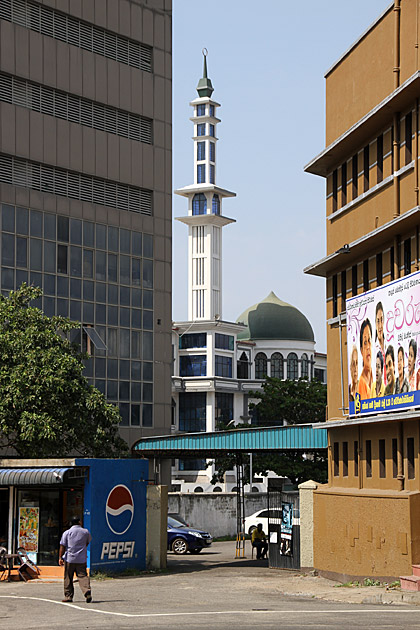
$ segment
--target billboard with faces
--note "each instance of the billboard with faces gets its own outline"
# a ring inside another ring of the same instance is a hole
[[[347,345],[348,355],[348,395],[350,416],[365,414],[393,412],[403,409],[420,406],[420,272],[416,272],[372,290],[346,300]]]

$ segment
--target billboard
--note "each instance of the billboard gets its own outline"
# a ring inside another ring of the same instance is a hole
[[[348,378],[349,416],[368,414],[392,412],[413,407],[420,406],[420,362],[419,358],[420,310],[420,272],[416,272],[373,290],[346,300],[347,343],[348,357]]]

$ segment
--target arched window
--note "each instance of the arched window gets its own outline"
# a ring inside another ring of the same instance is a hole
[[[207,210],[207,201],[205,196],[203,193],[199,193],[194,195],[192,207],[193,213],[193,215],[197,215],[206,214]]]
[[[298,358],[296,354],[292,352],[288,354],[287,361],[287,378],[290,380],[297,380],[298,378]]]
[[[212,200],[212,214],[220,215],[220,200],[218,194],[214,194]]]
[[[198,486],[194,488],[194,492],[197,493],[201,493],[203,492],[203,488],[199,486]]]
[[[222,489],[220,487],[216,486],[213,490],[213,492],[222,492]]]
[[[266,378],[267,374],[267,356],[263,353],[258,353],[255,357],[255,378],[257,379],[261,379]]]
[[[282,379],[284,378],[284,359],[282,354],[276,352],[271,355],[271,377]]]
[[[307,379],[309,379],[309,362],[308,357],[306,353],[304,353],[301,358],[301,377]]]
[[[242,352],[241,356],[237,362],[237,378],[240,379],[248,379],[249,377],[249,369],[248,357],[246,353],[247,352]]]

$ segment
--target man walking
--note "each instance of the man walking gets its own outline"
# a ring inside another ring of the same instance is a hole
[[[63,534],[60,541],[59,554],[59,565],[65,567],[64,578],[64,597],[63,602],[72,602],[74,594],[73,578],[75,572],[78,579],[80,587],[87,603],[92,602],[90,579],[87,573],[87,547],[92,538],[90,532],[81,526],[81,522],[80,517],[74,516],[71,521],[72,526],[67,530]]]

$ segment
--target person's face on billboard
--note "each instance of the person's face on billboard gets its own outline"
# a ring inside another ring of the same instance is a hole
[[[354,382],[355,384],[357,380],[358,370],[358,356],[357,349],[354,349],[352,353],[351,361],[350,366],[350,371],[353,384]]]
[[[380,309],[379,309],[376,315],[376,328],[377,332],[378,340],[381,346],[383,346],[384,337],[383,336],[384,315],[382,310]]]
[[[394,382],[394,363],[392,359],[391,355],[387,355],[386,358],[386,369],[387,383],[391,386]]]
[[[399,351],[398,354],[398,372],[400,381],[402,381],[404,377],[404,357],[403,352]]]
[[[414,370],[415,362],[414,350],[412,346],[409,347],[408,365],[408,369],[410,374],[413,374]]]
[[[362,342],[362,350],[363,364],[364,368],[369,369],[371,368],[371,345],[372,347],[371,338],[371,334],[369,326],[365,326],[363,331]]]
[[[379,358],[377,358],[376,361],[376,379],[379,383],[382,379],[382,369],[381,362]]]

